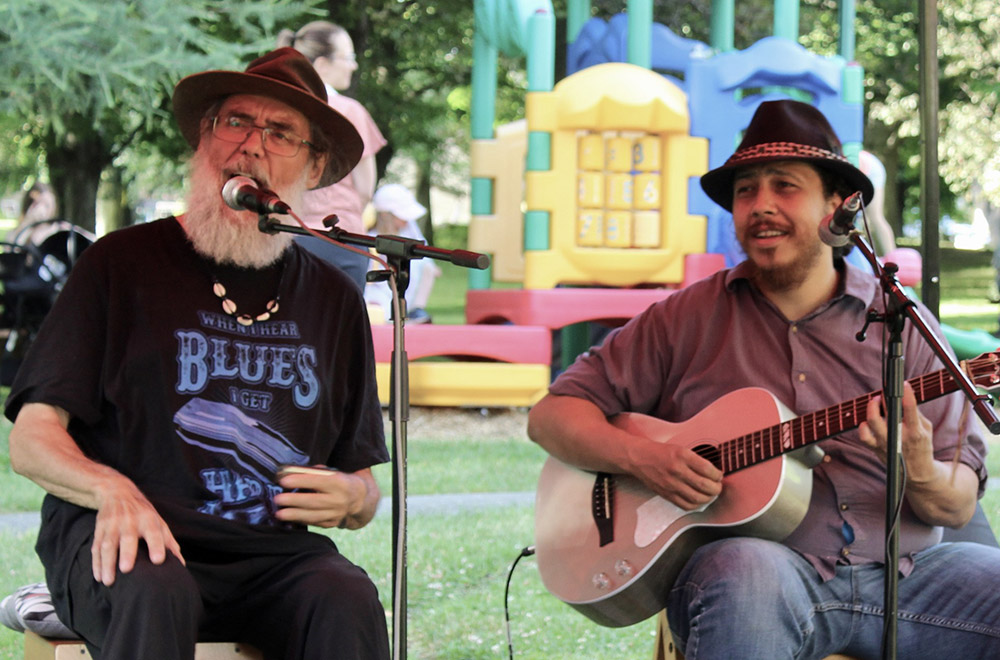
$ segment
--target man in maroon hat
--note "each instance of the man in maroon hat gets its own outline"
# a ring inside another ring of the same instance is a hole
[[[757,523],[757,515],[778,514],[787,528],[780,542],[743,535],[712,542],[717,536],[698,537],[690,556],[681,556],[672,583],[658,585],[676,639],[689,660],[700,658],[822,658],[835,652],[868,658],[879,657],[882,636],[886,425],[877,396],[866,407],[867,422],[818,442],[825,455],[811,471],[811,493],[775,508],[739,510],[769,488],[792,485],[741,480],[737,469],[767,456],[755,431],[775,425],[778,444],[790,443],[797,427],[783,424],[776,408],[771,421],[761,424],[760,403],[742,388],[764,388],[797,415],[819,411],[882,389],[883,334],[873,325],[862,342],[855,338],[870,308],[885,311],[878,284],[870,272],[853,267],[819,237],[820,222],[854,192],[870,201],[872,183],[843,157],[840,142],[821,112],[795,100],[762,103],[732,158],[701,178],[702,187],[712,199],[733,213],[736,234],[748,258],[744,262],[679,291],[645,311],[578,360],[551,385],[549,394],[530,412],[528,434],[556,458],[585,470],[637,478],[659,512],[676,505],[679,517],[656,542],[668,546],[687,512],[707,507],[701,519],[725,533],[715,502]],[[976,543],[940,543],[943,529],[968,523],[986,483],[984,440],[970,424],[966,401],[958,393],[918,406],[914,391],[907,385],[903,400],[902,455],[906,462],[905,502],[900,515],[899,658],[1000,657],[1000,549]],[[943,368],[911,325],[903,331],[907,379]],[[616,524],[614,543],[648,545],[655,520],[633,530],[623,523]],[[681,426],[641,427],[615,415],[634,411]],[[721,443],[742,436],[759,440],[721,457]],[[807,429],[821,439],[833,409]],[[614,570],[607,570],[608,593],[622,587]],[[683,546],[669,548],[660,561],[671,561]]]
[[[293,244],[286,235],[259,232],[257,212],[230,209],[220,193],[231,177],[247,177],[296,209],[304,191],[344,177],[360,158],[361,141],[349,122],[328,106],[322,81],[305,58],[293,49],[279,49],[256,60],[244,71],[211,71],[186,77],[176,87],[173,101],[180,130],[194,149],[186,214],[108,234],[85,251],[19,372],[5,411],[15,422],[9,441],[12,466],[48,490],[37,548],[59,618],[84,639],[95,659],[192,659],[197,639],[244,641],[259,647],[268,658],[388,658],[387,622],[374,585],[362,569],[349,562],[326,536],[308,531],[307,526],[361,528],[373,518],[380,495],[370,467],[387,460],[368,320],[360,292],[341,272]]]

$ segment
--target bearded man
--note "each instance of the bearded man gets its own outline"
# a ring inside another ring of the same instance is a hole
[[[186,214],[110,233],[84,252],[12,386],[5,414],[15,421],[9,444],[13,468],[47,490],[37,548],[59,618],[85,640],[94,659],[192,659],[196,641],[238,640],[257,646],[268,658],[388,658],[386,619],[374,585],[362,569],[347,561],[328,537],[307,530],[307,525],[358,529],[372,520],[381,494],[369,468],[388,460],[376,387],[370,329],[360,292],[340,271],[294,245],[287,234],[260,233],[257,213],[228,208],[219,192],[232,176],[248,176],[296,209],[304,191],[339,180],[353,168],[361,154],[361,140],[349,122],[328,106],[322,81],[301,53],[286,47],[258,58],[244,71],[210,71],[186,77],[174,88],[174,111],[182,133],[194,149]]]
[[[883,338],[873,325],[862,342],[856,339],[870,308],[883,313],[886,307],[872,273],[845,263],[843,252],[820,241],[820,223],[856,191],[868,203],[874,194],[870,180],[844,157],[839,139],[818,108],[794,100],[762,102],[732,157],[700,179],[704,191],[731,214],[746,261],[676,292],[636,317],[567,369],[529,414],[529,436],[561,461],[593,472],[633,476],[648,490],[651,511],[690,512],[718,504],[735,508],[748,523],[765,510],[738,508],[768,487],[749,483],[735,470],[760,459],[762,446],[777,436],[753,435],[783,421],[773,400],[746,388],[763,388],[797,415],[821,411],[882,390]],[[743,658],[819,659],[838,652],[861,658],[880,657],[883,623],[885,541],[886,421],[876,394],[867,400],[866,420],[818,443],[825,455],[811,471],[811,494],[785,503],[789,533],[780,541],[740,536],[704,543],[683,560],[669,583],[653,585],[667,609],[672,633],[688,660]],[[906,464],[905,500],[900,515],[898,658],[1000,658],[1000,549],[977,543],[942,543],[942,527],[960,528],[971,519],[986,483],[984,440],[968,423],[968,403],[957,393],[918,406],[909,384],[902,400],[901,454]],[[907,379],[942,369],[943,365],[910,323],[903,333]],[[611,423],[610,419],[622,412],[638,413],[682,427]],[[781,423],[781,446],[791,446],[808,422]],[[728,442],[733,455],[713,456],[708,444],[752,437],[757,442]],[[814,419],[813,433],[821,439],[837,413]],[[774,407],[771,423],[735,429],[744,418],[759,420]],[[609,569],[603,587],[612,595],[622,584]],[[635,537],[661,522],[654,514]],[[939,331],[926,309],[923,317]],[[673,435],[690,441],[666,442]]]

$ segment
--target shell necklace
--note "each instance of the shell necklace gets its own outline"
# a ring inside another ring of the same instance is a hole
[[[237,304],[229,298],[225,287],[214,274],[211,274],[214,295],[221,300],[221,305],[224,312],[233,317],[242,326],[251,326],[256,322],[263,322],[269,320],[279,309],[280,296],[285,272],[285,264],[283,259],[281,272],[276,293],[274,297],[266,303],[264,311],[256,315],[252,315],[238,312]]]

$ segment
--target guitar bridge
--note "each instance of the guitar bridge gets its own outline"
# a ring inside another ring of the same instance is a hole
[[[599,535],[599,546],[603,547],[614,541],[614,524],[613,520],[614,504],[614,477],[610,473],[597,473],[592,493],[592,513]]]

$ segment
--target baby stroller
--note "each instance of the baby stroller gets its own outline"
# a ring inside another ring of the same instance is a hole
[[[0,335],[3,339],[3,347],[0,351],[0,385],[9,386],[27,350],[67,279],[73,265],[81,252],[97,239],[93,234],[64,220],[52,219],[33,222],[16,230],[8,240],[0,243],[0,283],[3,289],[0,299]]]

